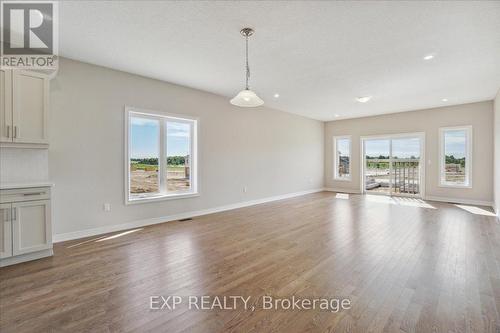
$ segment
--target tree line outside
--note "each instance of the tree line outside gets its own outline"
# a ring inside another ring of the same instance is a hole
[[[136,170],[157,171],[158,169],[158,158],[131,158],[130,161],[132,168]],[[167,156],[167,166],[169,169],[184,168],[186,161],[186,156]]]
[[[379,155],[378,157],[376,156],[370,156],[366,155],[367,165],[368,169],[389,169],[389,161],[382,161],[384,162],[376,161],[378,162],[369,161],[370,159],[385,160],[389,160],[390,156]],[[416,159],[416,157],[412,155],[409,159]],[[394,155],[393,159],[398,159],[398,157]]]
[[[456,158],[452,155],[446,155],[445,158],[445,164],[457,164],[461,166],[462,168],[465,167],[465,157],[461,158]]]
[[[372,159],[376,159],[383,160],[385,159],[389,160],[390,156],[379,155],[378,157],[374,156],[366,156],[367,164],[368,168],[379,169],[388,169],[389,167],[389,162],[371,162],[368,160]],[[454,155],[446,155],[445,158],[445,164],[448,165],[460,165],[461,169],[465,167],[465,157],[459,158],[454,157]],[[416,159],[416,157],[411,155],[410,159]],[[395,160],[399,157],[395,156],[394,158]]]
[[[366,159],[388,159],[391,157],[389,156],[379,155],[378,157],[374,156],[370,156],[366,155]],[[412,155],[412,156],[408,158],[411,159],[416,159],[416,157]],[[398,156],[394,156],[393,159],[398,159]]]

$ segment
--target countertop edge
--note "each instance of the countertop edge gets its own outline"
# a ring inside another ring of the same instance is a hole
[[[54,187],[55,185],[54,183],[47,181],[43,181],[45,182],[23,182],[13,183],[15,182],[9,183],[0,183],[0,190],[15,189],[29,188],[40,187]]]

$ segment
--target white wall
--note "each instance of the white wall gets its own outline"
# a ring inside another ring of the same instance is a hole
[[[494,101],[494,159],[495,157],[494,166],[494,187],[495,209],[500,218],[500,89]]]
[[[356,192],[360,192],[360,136],[404,133],[415,132],[426,132],[426,144],[425,148],[427,161],[426,170],[426,195],[441,198],[450,198],[489,203],[493,203],[493,105],[492,101],[483,102],[385,115],[328,122],[325,126],[325,181],[327,187],[339,190]],[[472,189],[461,189],[438,187],[439,171],[438,155],[439,151],[439,138],[438,131],[439,127],[473,125],[473,132]],[[352,182],[333,181],[333,156],[332,137],[340,135],[352,135]]]
[[[228,99],[212,94],[105,68],[61,58],[59,73],[51,83],[50,139],[49,158],[50,180],[54,182],[54,233],[59,234],[116,225],[133,221],[199,210],[246,201],[323,187],[324,147],[324,126],[322,122],[266,108],[244,109],[230,105]],[[201,197],[125,206],[124,201],[124,105],[200,117],[200,157],[199,168]],[[103,212],[103,203],[111,203],[111,212]],[[247,193],[243,193],[243,185],[248,187]]]

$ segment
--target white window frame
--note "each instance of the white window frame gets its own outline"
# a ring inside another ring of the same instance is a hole
[[[439,178],[438,182],[440,187],[455,188],[472,188],[472,165],[473,133],[472,126],[468,125],[469,126],[465,126],[443,127],[439,128],[439,170],[438,174]],[[465,166],[465,170],[466,184],[458,184],[445,181],[445,133],[448,131],[457,131],[461,130],[466,132],[466,143]]]
[[[346,135],[342,136],[334,136],[333,139],[333,179],[336,181],[352,181],[352,140],[351,135]],[[341,140],[339,139],[347,139],[349,142],[349,176],[343,176],[343,177],[338,174],[338,170],[337,149],[337,140]]]
[[[148,110],[127,106],[125,108],[125,142],[124,146],[125,152],[125,186],[124,191],[126,204],[134,204],[185,198],[195,197],[200,195],[199,188],[198,165],[199,127],[199,118],[179,114],[167,113],[159,111]],[[145,194],[137,197],[130,197],[130,150],[131,146],[130,133],[130,118],[136,116],[160,120],[160,139],[159,147],[160,151],[158,164],[159,172],[158,171],[160,193]],[[162,165],[162,161],[166,160],[166,121],[169,120],[179,123],[188,123],[191,127],[190,150],[190,181],[191,189],[187,191],[167,192],[166,185],[167,175]]]

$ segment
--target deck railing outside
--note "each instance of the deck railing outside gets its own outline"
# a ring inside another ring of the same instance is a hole
[[[366,159],[366,168],[365,187],[367,191],[376,192],[389,192],[391,184],[393,193],[412,194],[418,194],[420,190],[420,160],[411,158],[404,159],[400,158],[392,158],[392,174],[390,171],[390,167],[391,159]]]

